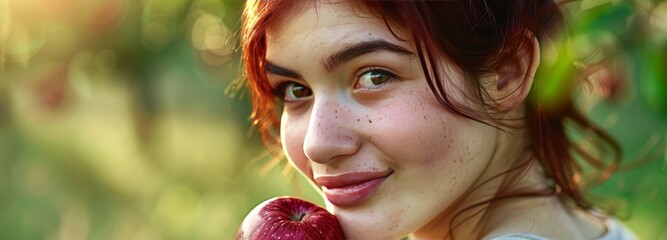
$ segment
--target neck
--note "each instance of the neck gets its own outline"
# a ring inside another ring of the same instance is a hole
[[[530,154],[527,143],[528,135],[526,130],[517,129],[511,138],[499,131],[497,137],[497,145],[489,164],[469,191],[454,204],[426,225],[411,235],[412,239],[451,239],[455,237],[459,239],[481,238],[487,229],[486,222],[487,216],[493,214],[490,209],[492,205],[501,204],[495,201],[500,195],[514,192],[537,191],[546,189],[544,178],[538,169],[536,161]]]

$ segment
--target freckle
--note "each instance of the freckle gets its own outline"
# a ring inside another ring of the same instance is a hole
[[[357,122],[361,121],[359,120],[361,119],[357,119]]]

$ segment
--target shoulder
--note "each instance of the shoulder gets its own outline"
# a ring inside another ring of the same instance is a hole
[[[509,234],[496,237],[489,239],[490,240],[548,240],[548,238],[543,237],[536,235],[524,233],[520,233],[516,234]]]
[[[635,240],[639,239],[631,230],[618,220],[609,218],[607,221],[607,228],[608,226],[607,233],[603,236],[598,239],[600,240]]]
[[[615,219],[608,219],[606,222],[607,232],[598,238],[595,239],[599,240],[635,240],[639,239],[632,231],[619,221]],[[549,240],[548,238],[540,236],[527,233],[514,233],[510,234],[507,234],[489,239],[490,240]]]

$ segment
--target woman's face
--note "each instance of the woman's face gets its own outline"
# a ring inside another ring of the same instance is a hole
[[[395,238],[411,233],[452,213],[455,201],[468,192],[488,164],[494,150],[497,133],[493,128],[464,118],[447,111],[436,99],[429,88],[412,43],[397,39],[383,21],[347,3],[318,2],[288,13],[286,18],[270,27],[267,33],[267,76],[276,93],[286,98],[281,121],[281,140],[288,159],[322,191],[328,209],[337,216],[348,238],[359,239]],[[446,78],[454,84],[464,81],[455,71],[448,71]],[[410,35],[399,28],[393,29],[402,39]]]

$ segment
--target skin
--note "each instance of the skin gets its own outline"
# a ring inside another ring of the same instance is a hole
[[[294,9],[268,29],[266,59],[273,65],[289,70],[299,76],[288,76],[269,71],[267,76],[272,87],[279,89],[286,99],[281,121],[281,140],[288,159],[303,175],[312,181],[319,176],[368,171],[392,171],[391,175],[366,200],[351,206],[336,206],[325,198],[326,208],[338,217],[348,239],[397,239],[410,234],[414,238],[441,239],[451,235],[449,228],[453,215],[477,200],[491,198],[505,177],[498,178],[471,192],[474,186],[508,169],[510,164],[525,154],[527,134],[521,129],[513,129],[511,137],[496,128],[453,114],[437,102],[428,86],[416,55],[381,50],[361,55],[332,68],[324,62],[333,54],[362,41],[383,40],[416,53],[405,31],[398,27],[393,30],[408,42],[395,38],[383,21],[344,2],[318,2]],[[512,232],[529,232],[555,238],[595,237],[602,232],[601,226],[585,216],[574,215],[553,196],[498,204],[487,208],[456,229],[454,233],[457,237],[471,236],[486,238]],[[531,73],[511,83],[509,89],[520,87],[521,91],[490,89],[491,96],[509,96],[492,108],[514,107],[508,117],[522,116],[520,104],[527,94],[537,62],[527,58],[514,70]],[[531,167],[516,187],[523,189],[542,189],[546,185],[537,167]],[[442,65],[449,90],[453,86],[464,86],[462,75],[443,60]],[[392,73],[391,79],[376,86],[369,80],[371,75],[386,76],[379,69]],[[563,221],[566,231],[551,229],[541,221]],[[452,92],[454,100],[463,101],[460,94]],[[499,77],[490,76],[486,81],[493,81]],[[478,111],[485,111],[486,107],[479,107]]]

